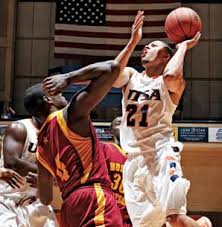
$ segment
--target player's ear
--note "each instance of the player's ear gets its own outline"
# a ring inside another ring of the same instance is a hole
[[[53,102],[51,97],[46,95],[43,96],[43,101],[47,103],[52,104],[52,102]]]
[[[168,62],[169,61],[171,57],[169,53],[167,53],[165,57],[166,61]]]
[[[164,51],[160,51],[162,52],[160,53],[162,58],[164,62],[168,62],[170,60],[171,56],[167,51],[163,50]]]

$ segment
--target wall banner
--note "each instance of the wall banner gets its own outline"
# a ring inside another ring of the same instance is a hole
[[[208,141],[211,142],[218,142],[222,143],[222,128],[209,128],[209,136]]]
[[[108,141],[112,140],[112,134],[110,128],[110,126],[95,126],[95,129],[98,139],[102,141]]]
[[[178,130],[178,140],[182,142],[208,142],[208,128],[206,127],[179,127]]]

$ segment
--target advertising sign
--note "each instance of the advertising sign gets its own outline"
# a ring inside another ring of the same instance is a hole
[[[209,128],[209,142],[221,142],[222,144],[222,128]]]
[[[182,142],[208,142],[208,128],[206,127],[179,127],[178,130],[178,140]]]
[[[104,141],[108,141],[112,140],[112,134],[109,126],[95,126],[96,133],[99,140]]]

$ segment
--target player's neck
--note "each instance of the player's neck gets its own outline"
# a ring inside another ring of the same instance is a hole
[[[32,115],[31,121],[32,119],[32,123],[36,129],[40,129],[43,123],[40,119],[33,116]]]
[[[120,146],[120,141],[117,137],[113,137],[113,143],[118,144],[116,145]]]
[[[142,73],[145,73],[143,74],[149,77],[154,79],[159,77],[161,74],[151,70],[146,70]]]
[[[145,69],[145,73],[148,77],[152,78],[156,78],[160,76],[161,74],[162,76],[163,70],[163,69],[159,67],[153,66],[152,67],[148,67]]]
[[[59,110],[60,109],[55,106],[53,104],[50,109],[50,114],[54,112]]]

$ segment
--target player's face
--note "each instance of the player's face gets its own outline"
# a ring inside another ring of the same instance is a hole
[[[65,107],[68,103],[64,96],[61,94],[59,94],[55,96],[51,96],[52,99],[55,106],[59,109],[61,109]]]
[[[144,47],[144,48],[141,55],[141,59],[142,65],[146,65],[144,64],[155,61],[158,57],[158,55],[159,51],[166,45],[163,42],[159,41],[156,41],[152,42]]]
[[[114,135],[118,138],[119,138],[120,132],[121,118],[122,117],[118,117],[114,119],[112,123],[112,131]]]

